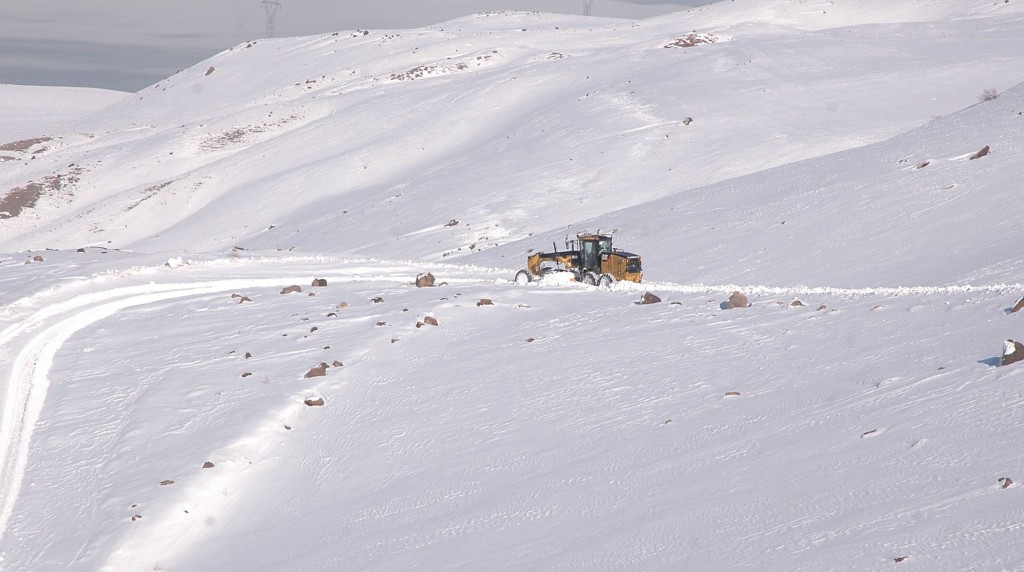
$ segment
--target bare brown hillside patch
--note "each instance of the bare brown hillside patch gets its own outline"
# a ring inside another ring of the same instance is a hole
[[[236,127],[217,133],[208,135],[206,139],[199,144],[200,149],[206,151],[210,151],[224,148],[234,144],[240,144],[248,142],[251,135],[266,133],[271,130],[291,122],[299,118],[297,115],[291,115],[275,121]]]
[[[32,148],[33,146],[51,141],[52,137],[45,136],[43,137],[27,139],[4,144],[0,145],[0,151],[17,152],[25,152]]]
[[[710,44],[715,43],[719,40],[717,37],[711,34],[705,34],[691,33],[662,46],[665,48],[688,48],[703,44]]]
[[[67,173],[60,173],[48,176],[41,181],[33,181],[24,186],[10,190],[0,198],[0,219],[12,218],[21,214],[25,209],[34,207],[43,196],[55,194],[62,192],[69,198],[73,195],[69,188],[77,182],[84,169],[73,165]]]
[[[143,196],[138,200],[129,205],[125,210],[128,212],[138,207],[143,202],[154,197],[162,191],[171,185],[174,181],[173,180],[149,187],[143,192]]]

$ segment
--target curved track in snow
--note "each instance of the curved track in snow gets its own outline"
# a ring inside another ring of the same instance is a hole
[[[221,280],[134,285],[81,294],[62,301],[46,300],[60,295],[61,289],[15,302],[12,306],[46,305],[42,308],[0,332],[0,351],[10,356],[4,369],[7,385],[3,400],[0,427],[0,543],[2,541],[19,496],[29,455],[33,430],[42,412],[49,386],[49,374],[55,357],[63,344],[77,332],[124,309],[168,300],[255,287],[274,287],[309,281],[310,274],[225,279]],[[419,270],[408,265],[396,265],[375,267],[376,273],[368,274],[364,265],[352,272],[336,271],[319,272],[318,276],[334,281],[385,281],[409,283]],[[99,283],[111,277],[106,275],[88,281]],[[125,272],[113,272],[113,276],[124,276]],[[171,273],[174,278],[182,277]]]
[[[168,272],[165,277],[176,282],[139,284],[83,293],[61,300],[60,296],[70,296],[61,289],[45,292],[17,302],[11,306],[44,306],[0,332],[0,351],[7,355],[5,371],[8,382],[3,399],[0,429],[0,542],[3,538],[18,501],[30,453],[33,430],[43,410],[49,385],[49,374],[56,355],[66,341],[77,332],[124,309],[170,300],[252,287],[273,287],[309,281],[310,273],[291,272],[287,275],[267,276],[265,271],[257,276],[212,280],[181,281],[188,273]],[[685,284],[654,282],[641,284],[621,283],[614,285],[612,290],[618,292],[664,291],[695,294],[706,293],[727,293],[737,289],[756,296],[821,294],[845,297],[888,297],[1020,292],[1024,286],[1017,284],[1001,284],[985,286],[907,287],[862,288],[852,289],[797,286],[791,287]],[[436,272],[441,267],[457,276],[446,280],[465,283],[500,283],[511,275],[508,271],[451,265],[376,262],[318,273],[329,280],[342,282],[363,281],[410,282],[416,274],[430,268]],[[96,284],[133,274],[121,271],[84,281]],[[233,270],[219,268],[219,262],[199,266],[212,269],[219,275],[229,274]],[[290,260],[277,260],[275,265],[288,265]],[[573,283],[572,287],[588,290],[592,288]]]

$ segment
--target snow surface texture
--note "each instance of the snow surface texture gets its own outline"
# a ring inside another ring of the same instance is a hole
[[[73,100],[63,90],[0,88],[25,114],[0,105],[0,202],[0,380],[0,566],[4,570],[628,569],[633,570],[1021,570],[1019,498],[1022,365],[999,367],[1003,340],[1022,336],[1013,304],[1022,292],[1016,199],[1024,152],[1024,2],[736,0],[639,22],[496,12],[416,30],[362,31],[245,43],[136,94],[99,93]],[[596,288],[559,280],[517,287],[510,281],[527,256],[583,229],[613,231],[616,245],[644,255],[645,283]],[[735,289],[748,295],[750,308],[722,309]],[[416,289],[415,276],[429,270],[440,286]],[[663,298],[660,304],[637,304],[647,290]]]

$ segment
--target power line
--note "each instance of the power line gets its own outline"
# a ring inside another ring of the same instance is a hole
[[[594,0],[583,0],[583,15],[590,16]]]
[[[278,0],[263,0],[262,3],[264,7],[266,15],[266,38],[273,38],[274,34],[275,20],[277,15],[281,8],[281,2]]]

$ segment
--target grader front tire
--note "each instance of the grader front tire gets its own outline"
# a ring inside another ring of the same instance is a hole
[[[518,285],[524,285],[529,283],[533,281],[534,279],[533,275],[529,271],[524,269],[519,271],[515,276],[514,282]]]

